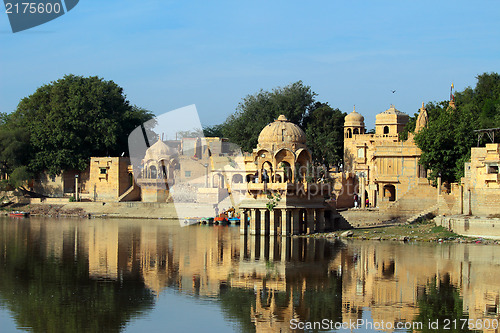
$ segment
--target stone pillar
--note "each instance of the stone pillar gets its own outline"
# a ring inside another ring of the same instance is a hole
[[[283,236],[287,236],[290,232],[288,217],[287,210],[285,209],[281,209],[281,235]]]
[[[256,240],[255,242],[256,237],[254,236],[249,236],[248,240],[248,244],[250,255],[250,260],[253,261],[255,260],[256,248]]]
[[[318,232],[324,232],[325,230],[325,209],[317,209],[316,212],[317,228]]]
[[[271,210],[270,212],[269,227],[269,235],[274,236],[276,233],[275,214],[275,210]]]
[[[441,177],[438,177],[437,180],[437,190],[438,198],[441,193]]]
[[[464,187],[461,183],[459,187],[460,191],[460,214],[463,214],[464,210]]]
[[[255,235],[256,233],[256,228],[257,220],[256,222],[257,214],[257,210],[255,209],[251,209],[249,210],[250,216],[250,233],[251,235]]]
[[[314,213],[314,209],[306,209],[306,232],[307,234],[311,234],[314,233],[315,229],[314,222],[315,224]]]
[[[260,209],[260,233],[257,233],[261,235],[266,235],[267,234],[267,230],[266,226],[268,222],[267,220],[266,222],[266,210],[268,209]]]
[[[361,206],[360,204],[361,209],[365,209],[366,207],[366,202],[365,187],[366,183],[365,185],[366,178],[365,177],[361,177],[360,180],[361,190]]]
[[[300,213],[299,209],[295,209],[297,208],[293,209],[292,208],[291,227],[291,233],[292,235],[296,235],[299,234],[299,221],[300,217],[299,213]]]
[[[245,209],[241,215],[240,228],[240,234],[243,235],[247,234],[248,230],[248,226],[247,222],[248,218],[247,218],[249,211]]]
[[[79,176],[77,175],[75,175],[75,201],[79,202],[79,197],[78,182]]]

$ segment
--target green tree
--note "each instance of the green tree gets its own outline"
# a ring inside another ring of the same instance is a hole
[[[16,110],[8,120],[7,125],[27,132],[29,136],[29,171],[36,172],[47,170],[52,174],[58,174],[62,170],[73,169],[84,170],[88,165],[90,156],[120,156],[123,152],[127,152],[127,142],[128,134],[139,125],[152,118],[152,113],[144,109],[130,105],[123,92],[122,88],[112,81],[107,81],[98,77],[86,77],[71,75],[66,75],[61,79],[38,88],[34,94],[21,100]]]
[[[314,99],[316,95],[309,86],[304,85],[301,80],[286,86],[267,91],[262,90],[255,94],[246,96],[238,106],[237,111],[228,117],[223,124],[203,128],[206,136],[223,136],[241,147],[243,151],[251,152],[257,145],[259,134],[265,126],[276,119],[282,114],[286,116],[288,120],[302,127],[305,131],[307,139],[307,145],[311,149],[315,163],[331,166],[339,164],[343,156],[343,125],[345,114],[338,109],[334,109],[326,103],[319,102]]]
[[[217,124],[212,126],[207,126],[203,127],[203,132],[205,137],[222,137],[224,136],[223,131],[223,125],[221,124]]]
[[[304,85],[301,80],[287,86],[275,88],[271,91],[266,91],[262,90],[255,94],[246,96],[238,106],[236,112],[228,117],[222,125],[222,134],[232,142],[238,144],[245,151],[250,152],[257,146],[258,136],[263,128],[269,123],[277,119],[282,114],[286,116],[289,121],[299,125],[303,125],[303,121],[307,114],[313,107],[315,103],[314,99],[316,95],[309,86]]]
[[[340,164],[343,156],[343,139],[344,141],[343,129],[344,119],[346,114],[337,109],[333,109],[326,103],[316,102],[304,119],[304,124],[308,147],[311,149],[313,158],[317,164],[331,166]]]
[[[442,102],[441,105],[429,112],[429,122],[428,126],[415,135],[415,141],[422,151],[422,154],[419,163],[431,170],[430,179],[434,180],[439,176],[445,181],[452,182],[459,181],[463,174],[463,161],[469,158],[470,150],[474,143],[474,135],[473,130],[475,127],[473,115],[463,108],[452,109],[443,107],[446,102]]]
[[[416,134],[415,141],[422,151],[420,163],[431,170],[430,178],[435,179],[440,175],[444,181],[454,182],[459,181],[464,172],[464,163],[470,159],[470,149],[477,143],[474,130],[488,128],[495,128],[500,127],[500,76],[496,73],[485,73],[477,76],[477,83],[475,88],[467,87],[464,91],[455,93],[455,109],[450,108],[447,101],[436,103],[428,103],[426,107],[428,111],[429,119],[428,127]],[[411,132],[414,128],[414,121],[410,121],[406,130]]]

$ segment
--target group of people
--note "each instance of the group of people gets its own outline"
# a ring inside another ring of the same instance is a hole
[[[356,192],[354,195],[354,208],[360,208],[361,204],[361,198]],[[365,207],[368,208],[370,203],[369,204],[369,200],[368,196],[366,196],[365,203]]]

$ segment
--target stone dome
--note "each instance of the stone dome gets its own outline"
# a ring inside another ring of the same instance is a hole
[[[376,115],[376,125],[395,124],[407,123],[409,119],[409,117],[407,114],[396,109],[394,105],[390,105],[390,108],[385,111],[380,113]]]
[[[353,109],[353,111],[345,117],[344,124],[345,127],[351,127],[349,126],[358,127],[364,127],[364,117]]]
[[[303,130],[298,126],[288,121],[284,115],[280,115],[277,120],[267,125],[261,132],[258,138],[258,144],[269,143],[289,143],[306,144],[306,136]]]
[[[158,141],[151,146],[146,150],[146,153],[144,158],[144,162],[146,162],[150,160],[153,160],[158,161],[164,159],[169,159],[174,155],[177,153],[174,149],[170,147],[166,144],[159,138]]]
[[[386,111],[379,113],[383,115],[389,114],[393,114],[406,116],[408,115],[396,109],[394,105],[392,104],[391,104],[389,109],[386,110]]]

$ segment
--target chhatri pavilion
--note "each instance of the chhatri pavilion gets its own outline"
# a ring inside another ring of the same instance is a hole
[[[242,234],[249,233],[253,235],[280,235],[284,236],[302,233],[320,232],[331,228],[334,212],[325,202],[325,196],[328,196],[332,188],[331,184],[319,180],[312,176],[312,158],[311,153],[306,144],[306,135],[300,127],[288,121],[284,115],[280,115],[277,120],[267,125],[260,133],[257,146],[250,155],[245,157],[245,162],[247,188],[244,200],[240,203],[239,207],[244,213],[244,221],[249,219],[249,223],[241,223],[240,230]]]

